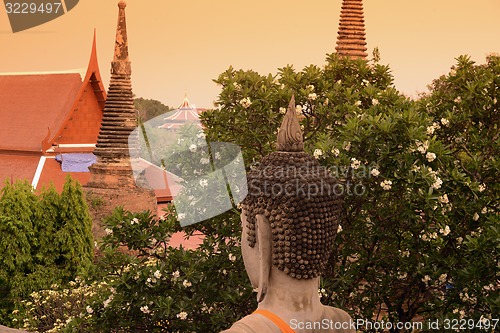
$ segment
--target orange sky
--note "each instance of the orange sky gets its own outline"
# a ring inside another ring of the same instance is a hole
[[[127,15],[130,55],[133,73],[132,80],[134,93],[138,96],[157,99],[170,106],[179,106],[186,91],[192,102],[201,107],[211,107],[220,89],[211,81],[231,65],[236,68],[253,69],[263,74],[275,73],[277,68],[290,63],[299,69],[309,64],[323,65],[326,53],[334,52],[335,47],[341,0],[255,0],[251,1],[235,0],[128,0]],[[431,80],[447,72],[458,55],[469,54],[476,62],[483,63],[486,55],[493,52],[500,53],[500,0],[364,0],[364,11],[369,53],[375,47],[379,47],[383,64],[389,64],[395,78],[396,87],[402,92],[412,95],[425,90]],[[98,56],[105,87],[108,86],[110,62],[112,58],[117,16],[117,0],[82,0],[75,8],[62,17],[41,26],[15,34],[11,32],[4,8],[0,4],[0,72],[65,70],[86,67],[90,51],[93,29],[97,29]]]

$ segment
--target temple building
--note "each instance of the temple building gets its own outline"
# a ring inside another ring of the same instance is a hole
[[[106,95],[101,78],[97,58],[95,32],[94,34],[90,60],[84,75],[77,72],[25,73],[0,74],[0,122],[4,126],[0,133],[0,189],[6,181],[27,180],[36,188],[40,188],[52,182],[60,191],[68,174],[82,183],[86,183],[90,176],[87,167],[94,162],[93,152],[97,139]]]
[[[343,0],[340,18],[337,42],[336,50],[339,55],[357,59],[357,58],[366,59],[367,55],[363,9],[362,0]]]
[[[183,101],[179,107],[171,112],[169,112],[167,117],[164,118],[165,123],[158,128],[170,130],[176,130],[182,126],[188,123],[197,123],[201,129],[201,125],[199,117],[200,113],[207,110],[204,108],[198,108],[192,104],[191,104],[186,95]]]

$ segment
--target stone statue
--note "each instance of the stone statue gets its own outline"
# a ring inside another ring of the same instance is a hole
[[[277,151],[264,157],[259,166],[248,173],[248,194],[242,205],[242,254],[246,270],[252,284],[257,290],[258,309],[253,313],[241,319],[224,333],[319,332],[355,332],[351,318],[345,311],[320,304],[319,290],[320,275],[326,266],[337,230],[342,199],[333,193],[337,182],[326,168],[320,166],[317,160],[303,151],[303,136],[295,111],[295,104],[293,96],[278,134]]]

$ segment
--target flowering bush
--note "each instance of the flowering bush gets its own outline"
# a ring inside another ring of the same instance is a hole
[[[274,148],[277,129],[290,96],[294,93],[305,136],[307,150],[344,182],[345,213],[329,268],[322,281],[323,301],[347,309],[354,317],[404,322],[423,318],[438,319],[448,318],[486,320],[498,311],[499,280],[498,273],[498,205],[494,198],[500,197],[494,174],[498,174],[498,131],[498,58],[490,58],[487,66],[474,66],[468,61],[461,60],[454,73],[435,82],[430,93],[415,103],[394,90],[388,68],[373,62],[357,61],[330,55],[324,67],[310,66],[297,73],[290,66],[280,69],[278,75],[261,76],[252,71],[236,71],[230,68],[215,81],[222,86],[217,110],[203,114],[210,139],[235,142],[242,146],[247,163],[254,163]],[[247,97],[253,103],[243,108],[237,102]],[[457,141],[462,148],[457,150]]]
[[[20,323],[26,317],[29,327],[42,331],[48,328],[54,331],[81,332],[192,332],[218,332],[255,307],[255,301],[244,270],[237,237],[223,237],[238,232],[231,229],[238,217],[233,213],[219,217],[218,230],[223,233],[216,237],[217,231],[206,237],[198,250],[189,250],[169,246],[168,241],[172,233],[181,230],[173,211],[169,209],[162,219],[153,218],[148,212],[133,214],[119,208],[104,221],[106,233],[101,245],[102,254],[93,273],[80,281],[75,282],[72,289],[56,289],[33,294],[24,306],[24,311],[15,312]],[[60,311],[50,311],[55,306],[59,306]],[[52,314],[50,318],[42,316],[48,312]]]
[[[500,311],[499,251],[500,247],[498,200],[500,196],[497,179],[499,171],[498,102],[500,98],[500,62],[498,57],[490,57],[486,65],[475,65],[466,58],[461,58],[450,74],[434,81],[428,94],[413,102],[394,89],[388,67],[372,61],[354,60],[328,55],[325,67],[309,66],[297,73],[291,66],[280,69],[277,75],[260,76],[257,72],[228,69],[216,81],[222,88],[215,110],[204,112],[202,116],[208,141],[233,142],[240,146],[248,167],[273,150],[277,131],[290,97],[294,93],[305,136],[306,150],[330,170],[343,184],[345,207],[332,255],[319,290],[322,302],[345,309],[356,319],[372,319],[399,322],[434,320],[472,320],[485,331],[494,332],[492,320]],[[180,230],[174,210],[169,209],[165,218],[156,220],[147,213],[133,214],[118,209],[105,223],[106,236],[101,247],[103,254],[94,273],[88,276],[86,286],[99,287],[99,292],[88,296],[77,314],[63,314],[58,323],[71,319],[65,329],[71,331],[71,325],[98,332],[146,331],[219,332],[256,308],[255,299],[245,273],[239,250],[240,223],[238,210],[234,209],[212,219],[183,229],[188,236],[199,233],[204,235],[203,243],[197,251],[169,247],[167,242],[172,233]]]

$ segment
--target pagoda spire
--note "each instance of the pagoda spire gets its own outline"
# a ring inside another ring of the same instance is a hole
[[[336,50],[339,55],[356,59],[360,58],[365,60],[367,57],[367,50],[366,45],[365,30],[362,0],[343,0],[340,18],[337,42]]]
[[[103,118],[94,154],[97,156],[97,161],[91,168],[92,176],[88,186],[105,188],[129,186],[134,186],[130,155],[135,156],[138,148],[138,132],[133,130],[139,125],[135,108],[131,82],[131,64],[129,60],[125,10],[126,4],[124,0],[118,3],[119,11],[114,56],[111,65],[111,75],[109,87],[103,113]]]

